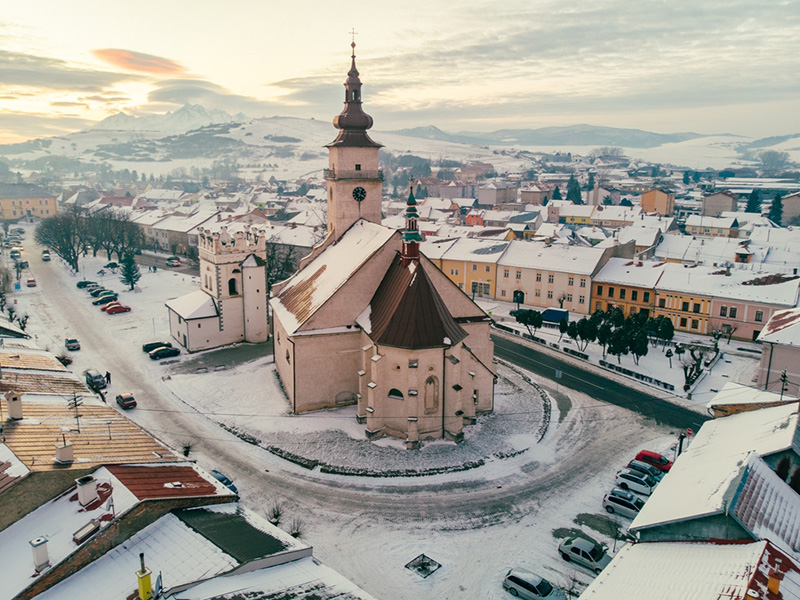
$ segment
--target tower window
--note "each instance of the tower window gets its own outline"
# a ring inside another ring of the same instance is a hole
[[[361,169],[361,164],[355,164],[355,169],[356,171],[360,171]]]
[[[358,101],[359,99],[359,91],[357,90],[353,90],[352,96],[352,100],[354,101]]]
[[[394,388],[389,391],[388,396],[390,398],[394,399],[403,400],[404,398],[402,392],[397,389]]]

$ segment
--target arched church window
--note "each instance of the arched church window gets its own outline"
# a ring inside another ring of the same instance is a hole
[[[438,378],[435,376],[430,376],[425,380],[424,397],[424,405],[425,413],[428,414],[436,413],[438,411],[439,401],[439,389]]]
[[[238,295],[236,278],[230,278],[228,282],[228,291],[229,295]]]
[[[404,398],[402,392],[395,388],[394,388],[389,391],[388,396],[389,398],[394,399],[403,400]]]

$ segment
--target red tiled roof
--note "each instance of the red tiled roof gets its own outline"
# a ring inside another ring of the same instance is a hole
[[[210,496],[217,495],[217,486],[205,479],[191,466],[166,465],[162,466],[131,466],[111,465],[106,468],[118,479],[140,500],[159,498]]]

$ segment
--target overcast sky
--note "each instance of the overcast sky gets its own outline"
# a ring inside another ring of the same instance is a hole
[[[501,0],[292,1],[234,0],[142,0],[126,3],[106,0],[29,0],[4,2],[0,20],[0,144],[74,132],[119,111],[139,115],[172,111],[188,102],[254,117],[280,115],[329,119],[340,110],[344,94],[342,85],[349,67],[351,29],[355,28],[357,62],[364,88],[365,108],[382,130],[431,125],[453,132],[579,124],[637,128],[658,132],[731,133],[759,137],[800,132],[800,0]]]

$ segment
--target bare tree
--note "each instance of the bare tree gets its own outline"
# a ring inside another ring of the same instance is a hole
[[[79,257],[83,248],[83,235],[81,218],[77,208],[57,214],[38,223],[35,233],[35,239],[41,245],[49,247],[73,269],[77,272],[79,268]]]

